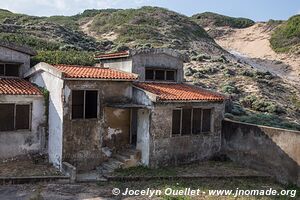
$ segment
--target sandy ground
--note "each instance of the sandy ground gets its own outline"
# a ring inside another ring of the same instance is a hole
[[[266,23],[258,23],[253,26],[248,28],[242,29],[235,29],[229,32],[229,34],[223,36],[215,39],[218,44],[222,47],[256,68],[266,71],[267,70],[285,79],[294,84],[300,85],[300,58],[294,55],[284,54],[278,54],[271,49],[269,41],[272,32]]]

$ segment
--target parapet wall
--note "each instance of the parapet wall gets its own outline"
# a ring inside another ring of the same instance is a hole
[[[249,167],[266,172],[275,177],[280,182],[285,184],[290,183],[300,185],[300,132],[262,126],[232,121],[224,119],[222,129],[222,151],[231,159],[236,162]]]

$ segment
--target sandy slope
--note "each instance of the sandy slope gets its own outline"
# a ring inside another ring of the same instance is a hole
[[[250,64],[256,68],[263,70],[267,70],[291,82],[300,86],[300,57],[295,56],[286,54],[278,54],[272,50],[270,46],[269,39],[273,30],[268,27],[267,23],[258,23],[253,26],[248,28],[242,29],[234,29],[228,32],[228,34],[222,36],[215,39],[218,44],[230,52],[236,55]]]

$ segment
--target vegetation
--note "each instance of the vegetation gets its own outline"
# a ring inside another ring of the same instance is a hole
[[[204,12],[206,13],[197,14],[192,16],[191,19],[193,20],[200,25],[204,27],[211,26],[211,25],[219,27],[226,26],[228,26],[234,28],[246,28],[251,26],[254,25],[255,22],[249,19],[245,18],[236,18],[218,14],[210,12]]]
[[[272,48],[277,52],[288,52],[299,53],[300,43],[300,15],[297,15],[292,17],[277,28],[276,29],[272,35],[270,41]]]

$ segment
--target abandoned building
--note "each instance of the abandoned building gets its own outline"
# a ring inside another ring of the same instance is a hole
[[[53,65],[45,63],[40,63],[29,69],[29,59],[33,52],[27,52],[7,47],[2,47],[0,70],[1,75],[0,84],[0,140],[1,144],[0,151],[1,158],[23,154],[34,151],[48,151],[49,161],[57,167],[62,169],[62,163],[67,162],[75,166],[78,171],[87,171],[110,162],[124,162],[124,154],[128,155],[128,165],[139,163],[153,167],[184,163],[207,159],[219,152],[221,147],[221,128],[224,112],[224,96],[183,82],[183,69],[184,57],[177,52],[169,49],[152,49],[100,55],[94,57],[100,62],[95,66]],[[13,67],[10,63],[16,64],[19,73],[9,74]],[[43,91],[47,91],[50,96],[44,98]]]

